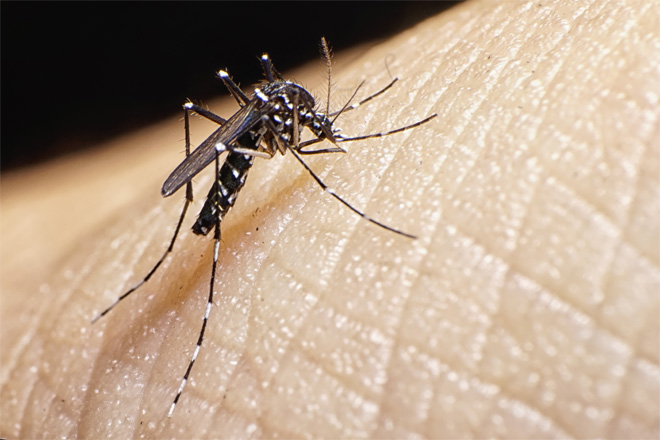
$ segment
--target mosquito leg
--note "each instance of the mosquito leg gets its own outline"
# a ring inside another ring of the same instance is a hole
[[[298,149],[300,148],[299,143],[300,145],[300,131],[296,128],[299,127],[299,114],[298,110],[299,96],[296,92],[293,97],[292,109],[293,117],[293,122],[292,126],[293,128],[292,132],[293,136],[293,148]],[[268,123],[272,126],[272,122],[268,118]],[[287,149],[281,149],[282,155]],[[279,138],[279,132],[278,135]]]
[[[218,222],[215,227],[214,240],[214,246],[213,261],[210,284],[208,299],[203,318],[202,324],[196,345],[183,378],[176,395],[172,403],[168,413],[168,417],[171,417],[189,378],[193,366],[200,351],[203,341],[214,298],[214,285],[218,258],[220,241],[220,223]]]
[[[298,153],[302,155],[313,155],[317,154],[334,153],[346,153],[346,150],[345,150],[340,147],[331,147],[327,148],[314,150],[297,150]]]
[[[220,70],[217,74],[227,88],[231,94],[241,107],[245,106],[250,102],[250,98],[241,90],[239,86],[235,84],[226,71]]]
[[[184,204],[174,232],[168,247],[153,267],[142,280],[116,299],[114,303],[107,308],[90,321],[94,323],[111,311],[117,305],[150,279],[158,269],[173,249],[189,206],[193,199],[193,191],[192,182],[186,183],[186,194]],[[190,156],[190,129],[189,114],[190,110],[184,107],[184,118],[185,144],[186,156]]]
[[[434,114],[422,120],[412,124],[389,131],[380,133],[376,133],[354,137],[350,137],[346,138],[337,136],[337,142],[345,142],[354,141],[387,136],[405,131],[419,126],[428,122],[437,116],[437,114]]]
[[[394,134],[417,127],[431,120],[437,116],[437,114],[432,115],[415,123],[386,132],[376,133],[355,137],[341,137],[341,135],[336,135],[336,142],[346,142],[382,137]],[[327,153],[347,152],[340,147],[332,147],[314,150],[302,150],[306,147],[326,140],[327,139],[317,138],[306,141],[300,143],[296,150],[300,155],[309,155]]]
[[[351,210],[366,220],[383,228],[390,231],[414,239],[418,237],[404,232],[389,226],[374,219],[368,216],[361,211],[357,209],[338,195],[321,180],[302,159],[295,150],[291,149],[292,153],[319,185],[324,190]]]
[[[288,144],[286,140],[282,138],[277,129],[269,119],[265,118],[263,120],[267,127],[275,136],[275,140],[280,144],[286,146],[287,149],[291,151],[294,156],[308,172],[321,188],[327,192],[333,197],[357,214],[366,220],[383,228],[392,232],[414,239],[417,237],[386,225],[370,217],[350,204],[337,194],[322,181],[302,159],[294,147]]]
[[[302,155],[309,155],[327,153],[346,153],[346,150],[340,147],[336,146],[321,149],[313,150],[302,150],[306,147],[323,141],[327,139],[321,138],[317,138],[306,141],[300,143],[296,149],[297,152]]]
[[[297,148],[295,148],[298,153],[304,155],[308,155],[326,153],[344,153],[347,151],[342,148],[335,145],[335,146],[322,149],[312,150],[302,150],[311,145],[328,140],[324,138],[317,138],[302,142],[298,144]]]
[[[165,259],[173,249],[174,245],[192,198],[193,197],[188,198],[188,194],[193,192],[186,190],[186,199],[174,233],[168,247],[159,260],[143,279],[115,300],[116,301],[94,318],[92,319],[91,323],[94,323],[107,314],[123,300],[145,283],[146,283],[162,264]],[[191,185],[189,182],[187,185]]]
[[[203,117],[212,121],[219,125],[226,124],[227,120],[217,115],[210,111],[190,102],[184,103],[184,110],[188,113],[193,112]]]
[[[193,353],[176,395],[168,412],[168,417],[171,417],[190,376],[191,371],[199,353],[202,345],[208,321],[213,304],[214,296],[214,287],[219,253],[221,234],[220,226],[223,212],[220,206],[216,206],[215,213],[214,242],[213,259],[208,298],[198,339]],[[220,177],[220,153],[216,149],[215,168],[215,175]],[[222,195],[218,192],[216,200],[219,200]]]
[[[274,67],[270,58],[268,54],[264,53],[261,58],[262,65],[266,78],[269,82],[284,81],[284,80],[279,73]]]
[[[371,95],[357,103],[349,106],[350,101],[354,98],[360,88],[364,83],[364,81],[358,86],[353,94],[346,104],[339,111],[331,113],[326,116],[331,117],[335,117],[333,121],[341,114],[348,111],[353,110],[377,97],[385,92],[393,86],[398,80],[398,78],[394,78],[389,84],[379,91]]]

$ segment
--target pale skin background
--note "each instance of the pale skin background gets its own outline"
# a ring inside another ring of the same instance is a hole
[[[335,107],[365,78],[364,94],[377,90],[390,80],[386,67],[402,80],[386,95],[337,121],[345,134],[360,134],[398,127],[437,112],[439,117],[421,128],[389,138],[347,145],[348,154],[311,157],[308,162],[330,186],[373,217],[419,236],[416,241],[400,237],[365,222],[321,191],[292,157],[258,160],[234,209],[224,220],[217,294],[205,342],[189,383],[171,420],[165,417],[196,340],[207,294],[213,240],[190,233],[191,215],[173,255],[152,281],[93,326],[88,321],[146,273],[165,248],[182,204],[182,192],[162,201],[158,193],[163,180],[183,157],[181,118],[126,136],[91,152],[2,177],[2,348],[0,436],[21,438],[312,437],[542,438],[563,437],[657,438],[659,434],[660,152],[660,14],[657,2],[600,0],[583,2],[476,2],[459,6],[368,50],[337,55]],[[320,61],[287,74],[324,97]],[[219,115],[228,116],[237,108],[228,98],[210,105]],[[195,215],[208,188],[208,177],[197,177]],[[213,128],[195,118],[195,142],[200,142]]]

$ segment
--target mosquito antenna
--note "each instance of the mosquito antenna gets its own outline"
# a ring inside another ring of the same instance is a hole
[[[328,79],[327,95],[326,104],[326,116],[330,113],[329,107],[330,109],[331,84],[332,84],[331,79],[332,63],[331,54],[331,50],[324,36],[321,39],[321,48],[323,56],[326,62],[327,67]]]

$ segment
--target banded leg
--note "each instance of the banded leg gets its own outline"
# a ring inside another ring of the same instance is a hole
[[[306,154],[308,155],[335,152],[340,152],[332,148],[314,150],[301,150],[305,147],[326,140],[318,138],[300,143],[296,146],[288,146],[292,153],[318,184],[324,190],[351,210],[366,220],[383,228],[392,232],[414,239],[417,237],[389,226],[374,219],[354,207],[337,194],[323,182],[303,160],[300,156]],[[357,137],[345,138],[337,136],[336,142],[346,142],[386,136],[402,132],[424,124],[437,116],[437,114],[432,115],[415,123],[393,130],[387,132],[371,134]],[[338,147],[340,151],[345,151]]]
[[[283,77],[279,73],[274,67],[270,58],[265,52],[260,58],[262,65],[266,78],[269,82],[284,81]]]
[[[398,133],[417,127],[428,122],[438,115],[434,114],[422,120],[409,125],[385,132],[379,133],[375,133],[354,137],[343,137],[340,135],[336,135],[336,142],[347,142],[382,137]],[[317,138],[306,141],[300,143],[296,150],[300,155],[309,155],[325,153],[342,152],[346,151],[338,147],[332,147],[323,149],[311,150],[301,150],[304,148],[323,141],[326,139],[321,138]]]
[[[193,112],[220,125],[226,124],[227,120],[206,109],[195,104],[191,102],[187,102],[184,106],[184,110],[186,113],[186,117],[188,117],[189,113]]]
[[[326,185],[302,159],[298,153],[296,146],[292,146],[285,141],[277,131],[277,129],[270,120],[265,118],[264,122],[270,131],[276,135],[275,138],[278,143],[282,143],[294,156],[308,172],[321,188],[334,198],[367,221],[368,221],[387,230],[414,239],[418,237],[404,232],[389,226],[370,217],[363,212],[354,207]]]
[[[333,124],[342,113],[355,109],[382,94],[394,85],[398,78],[396,78],[382,89],[359,102],[357,104],[349,105],[352,100],[353,100],[364,83],[364,81],[360,83],[351,96],[339,111],[330,113],[329,110],[325,117],[334,117],[331,122]],[[297,151],[301,154],[317,154],[324,153],[343,152],[344,150],[337,146],[329,148],[305,152],[301,150],[303,147],[320,142],[324,139],[317,138],[303,143],[304,144],[298,146]],[[328,133],[325,129],[324,131],[327,139],[331,141],[334,144],[342,141],[341,135],[335,135],[335,133]],[[309,109],[312,113],[317,123],[320,122],[319,119],[313,109]],[[330,82],[328,85],[328,101],[330,94]],[[324,127],[324,124],[319,124],[323,127]],[[349,139],[353,141],[358,139]],[[329,64],[327,68],[331,68]],[[330,69],[328,73],[330,76]]]
[[[291,149],[291,151],[295,158],[299,161],[321,188],[362,218],[378,226],[395,233],[409,238],[416,239],[416,236],[396,229],[370,217],[350,204],[337,194],[323,182],[303,160],[295,150]]]
[[[220,70],[217,74],[224,84],[230,93],[238,103],[240,107],[244,107],[246,105],[250,102],[250,98],[235,84],[226,71]]]
[[[398,80],[398,78],[394,78],[387,86],[357,103],[352,105],[349,105],[353,98],[354,98],[358,91],[364,83],[363,81],[356,89],[351,97],[342,108],[338,111],[327,114],[328,117],[334,117],[333,122],[342,114],[345,112],[353,110],[368,102],[382,94],[392,87]]]
[[[222,216],[222,210],[218,208],[216,211],[216,218],[214,232],[214,244],[213,259],[208,298],[198,339],[194,350],[175,397],[169,410],[167,417],[171,417],[189,378],[193,366],[201,349],[208,321],[213,304],[214,296],[214,288],[221,236],[221,231],[220,227]],[[216,151],[215,168],[215,175],[219,176],[220,168],[219,160],[220,152]]]

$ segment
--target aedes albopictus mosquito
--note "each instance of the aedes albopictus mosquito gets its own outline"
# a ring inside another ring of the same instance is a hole
[[[352,110],[380,95],[393,86],[397,79],[393,79],[385,88],[355,104],[350,104],[362,85],[358,86],[349,100],[338,112],[329,112],[331,74],[331,56],[326,40],[321,38],[321,51],[328,68],[328,86],[325,113],[315,110],[315,100],[309,92],[301,86],[283,78],[275,68],[267,54],[262,55],[261,62],[266,79],[249,98],[223,69],[217,74],[241,108],[227,120],[191,102],[184,103],[184,122],[186,158],[170,175],[164,183],[161,191],[163,197],[168,197],[185,185],[186,189],[185,202],[169,246],[147,275],[133,287],[117,298],[115,302],[93,319],[92,323],[97,321],[152,277],[172,250],[193,197],[192,179],[214,160],[216,178],[192,229],[196,235],[207,235],[213,228],[214,232],[213,258],[208,299],[196,345],[175,397],[168,412],[170,418],[181,396],[201,347],[214,298],[214,289],[221,235],[220,225],[224,216],[234,204],[237,196],[244,184],[255,157],[270,159],[278,152],[283,155],[289,151],[308,172],[319,186],[344,205],[368,221],[390,231],[410,238],[414,236],[391,227],[371,218],[347,202],[326,185],[302,159],[301,155],[347,152],[337,144],[341,143],[391,135],[422,125],[438,115],[434,114],[416,123],[385,132],[352,137],[343,136],[334,126],[336,119],[345,112]],[[194,150],[190,151],[190,113],[195,113],[221,126]],[[305,148],[326,140],[334,146],[312,150]],[[307,128],[315,138],[303,142],[300,138],[303,128]],[[221,166],[220,157],[224,152],[228,153]]]

